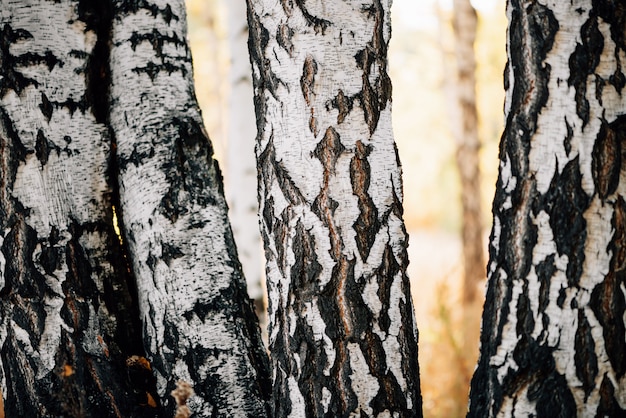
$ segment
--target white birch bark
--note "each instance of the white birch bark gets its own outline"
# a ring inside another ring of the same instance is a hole
[[[256,136],[256,122],[254,110],[254,95],[251,76],[250,59],[247,46],[248,32],[246,6],[245,1],[226,1],[228,9],[228,36],[231,56],[229,77],[230,83],[228,106],[227,186],[226,195],[229,205],[234,237],[237,244],[239,256],[247,282],[249,296],[257,302],[257,306],[263,308],[264,282],[262,247],[259,227],[257,189],[257,173],[254,149],[254,140]]]
[[[623,65],[626,55],[624,31],[626,13],[620,2],[583,0],[574,2],[550,2],[509,0],[507,7],[509,22],[508,37],[506,125],[500,148],[500,173],[493,207],[494,221],[490,245],[489,284],[481,340],[481,356],[472,383],[469,417],[556,417],[623,416],[626,412],[626,371],[624,254],[626,221],[625,182],[622,160],[626,123],[626,96],[621,94],[626,83]]]
[[[129,247],[133,272],[136,276],[146,349],[157,379],[157,389],[169,411],[174,408],[174,399],[168,395],[180,380],[192,386],[195,394],[185,401],[194,416],[264,416],[268,414],[267,361],[252,306],[249,301],[227,218],[221,178],[193,93],[191,58],[186,42],[186,20],[183,0],[171,1],[116,1],[112,30],[110,120],[116,135],[123,231]]]
[[[406,269],[407,238],[402,219],[402,188],[400,168],[391,128],[391,85],[387,72],[386,53],[390,35],[389,1],[344,2],[315,0],[248,0],[248,12],[258,130],[257,147],[261,223],[267,262],[267,282],[269,298],[270,349],[273,367],[275,413],[280,416],[422,416],[417,359],[417,335]]]
[[[127,286],[126,266],[112,224],[112,182],[110,176],[110,141],[107,127],[98,118],[98,100],[101,64],[96,52],[102,45],[99,37],[104,17],[97,15],[105,9],[75,1],[21,1],[1,0],[0,5],[0,363],[0,381],[4,406],[3,417],[121,417],[139,413],[141,403],[156,414],[156,410],[147,404],[147,387],[128,378],[135,371],[125,368],[125,359],[133,354],[142,354],[137,325],[132,317],[132,295]]]

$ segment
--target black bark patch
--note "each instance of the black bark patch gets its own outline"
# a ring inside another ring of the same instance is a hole
[[[216,205],[222,200],[218,184],[220,180],[219,172],[213,160],[213,150],[207,135],[202,125],[193,119],[186,120],[174,118],[166,129],[173,131],[171,147],[172,152],[162,166],[163,171],[170,186],[162,199],[160,206],[160,212],[172,222],[176,222],[181,216],[189,212],[190,204],[196,203],[203,207]]]
[[[37,158],[40,162],[42,167],[46,165],[48,161],[49,155],[53,146],[48,140],[45,136],[42,130],[40,129],[37,134],[35,145],[35,154]]]
[[[38,261],[48,275],[53,275],[56,270],[60,269],[63,261],[63,252],[61,248],[52,245],[50,246],[44,244],[42,247],[40,256]]]
[[[319,294],[318,277],[322,271],[322,267],[317,260],[315,237],[308,231],[304,227],[301,222],[298,222],[295,228],[295,235],[292,242],[292,247],[294,255],[295,261],[291,268],[291,293],[294,293],[299,301],[306,302],[312,301],[315,295]]]
[[[163,34],[153,27],[152,32],[144,33],[133,32],[129,40],[133,51],[135,51],[138,45],[144,42],[148,42],[152,47],[155,52],[157,57],[163,59],[167,56],[163,52],[163,48],[165,44],[171,44],[178,48],[182,48],[186,51],[186,55],[188,55],[188,46],[184,39],[179,38],[177,33],[173,33],[172,36]]]
[[[161,257],[165,263],[169,266],[172,260],[182,257],[184,254],[181,249],[177,247],[166,242],[162,242],[162,253]]]
[[[621,288],[626,282],[626,272],[624,263],[626,259],[626,203],[620,196],[615,205],[612,223],[615,232],[609,248],[613,255],[609,272],[602,282],[595,287],[591,295],[590,306],[602,328],[603,335],[606,352],[617,378],[621,379],[626,373],[626,342],[623,337],[626,333],[626,327],[624,323],[623,316],[626,309],[626,301]]]
[[[610,25],[611,38],[616,45],[618,49],[626,50],[626,35],[623,29],[626,25],[626,5],[618,1],[594,0],[592,1],[594,14],[601,18]]]
[[[371,331],[363,341],[362,347],[363,352],[367,354],[368,365],[372,374],[380,383],[379,391],[371,403],[371,407],[376,411],[394,410],[399,411],[407,411],[407,398],[394,375],[386,367],[389,363],[379,337]],[[417,405],[413,405],[413,411],[421,410],[421,401]]]
[[[388,245],[385,249],[381,265],[376,272],[376,279],[379,288],[377,294],[383,307],[379,317],[379,324],[383,332],[388,332],[391,325],[391,320],[389,314],[389,310],[391,307],[391,288],[395,279],[400,270],[400,266],[396,260],[391,247]]]
[[[109,64],[110,58],[110,44],[113,13],[110,1],[86,0],[81,0],[78,5],[79,19],[87,24],[87,30],[93,30],[97,36],[96,43],[86,62],[86,87],[85,95],[86,99],[91,105],[92,111],[97,121],[101,123],[107,123],[109,115],[109,90],[111,81]]]
[[[599,30],[598,25],[597,16],[592,12],[589,19],[581,28],[581,36],[582,44],[578,44],[574,52],[570,57],[569,61],[570,75],[568,82],[569,86],[574,86],[576,92],[575,97],[577,114],[583,122],[583,128],[589,122],[589,103],[586,97],[588,77],[593,74],[600,61],[601,56],[604,44],[604,38]]]
[[[32,34],[25,30],[21,29],[14,30],[9,24],[4,24],[0,33],[0,72],[3,76],[0,80],[0,97],[3,97],[9,90],[13,90],[18,96],[26,87],[31,85],[38,86],[39,84],[36,80],[25,77],[17,68],[25,64],[24,60],[20,57],[13,56],[10,52],[11,44],[33,38]]]
[[[577,409],[574,397],[568,386],[568,383],[565,377],[554,370],[545,377],[541,376],[528,388],[528,397],[530,401],[536,401],[536,406],[537,418],[566,418],[576,416]]]
[[[519,368],[515,371],[510,370],[502,382],[506,396],[516,396],[524,387],[528,387],[528,400],[536,403],[537,418],[546,418],[555,417],[564,418],[576,415],[576,403],[565,378],[556,369],[552,348],[538,344],[534,339],[522,336],[513,352],[513,356]]]
[[[577,378],[581,381],[583,390],[585,391],[585,402],[595,387],[595,380],[598,373],[598,360],[595,351],[595,343],[591,331],[592,329],[584,313],[584,309],[578,310],[578,325],[575,336],[575,353],[574,358]]]
[[[566,117],[564,120],[566,125],[567,133],[567,134],[564,140],[564,148],[567,156],[570,156],[569,155],[571,151],[571,141],[573,137],[573,129]]]
[[[620,55],[616,54],[616,59],[618,63],[617,68],[613,74],[609,78],[609,83],[614,86],[617,92],[621,95],[623,89],[626,85],[626,77],[621,70],[621,64],[619,60],[618,56]]]
[[[260,19],[253,11],[253,7],[249,5],[248,9],[248,18],[249,34],[248,49],[250,54],[251,62],[256,65],[259,74],[253,73],[253,82],[256,90],[255,97],[255,111],[259,130],[265,129],[265,110],[266,106],[264,98],[257,93],[261,91],[267,90],[276,99],[278,86],[281,82],[276,76],[272,70],[270,61],[265,58],[264,54],[270,39],[269,31],[260,23]]]
[[[622,409],[616,399],[615,393],[615,389],[608,376],[605,375],[600,386],[600,400],[596,415],[597,418],[604,417],[616,417],[625,416],[626,410]]]
[[[612,124],[607,124],[605,120],[602,120],[602,124],[594,145],[592,155],[592,173],[594,181],[599,197],[604,200],[610,195],[614,193],[619,183],[620,172],[622,163],[622,145],[626,139],[626,116],[619,116]]]
[[[412,397],[413,406],[409,413],[419,417],[422,417],[422,399],[420,385],[418,354],[418,341],[419,337],[416,325],[414,319],[414,310],[412,300],[409,280],[403,266],[402,277],[402,292],[405,301],[399,300],[402,326],[400,326],[399,340],[400,350],[403,354],[401,364],[404,374],[407,378],[407,394]],[[401,253],[399,258],[402,259],[401,265],[408,266],[408,255],[405,248]],[[407,396],[397,397],[395,402],[404,402]]]
[[[38,239],[36,231],[26,224],[22,217],[18,216],[11,228],[8,234],[5,235],[2,247],[2,253],[7,261],[4,269],[5,289],[20,295],[25,298],[30,299],[36,299],[46,291],[45,278],[38,272],[33,263],[33,254],[36,248]]]
[[[516,329],[516,335],[525,335],[530,336],[534,330],[535,324],[535,320],[531,306],[530,300],[527,295],[528,291],[528,283],[524,282],[522,293],[519,296],[516,308],[517,308],[516,315],[517,320]]]
[[[161,8],[156,4],[152,3],[147,0],[116,0],[113,2],[116,12],[116,18],[120,20],[122,16],[127,15],[135,14],[142,10],[148,11],[153,18],[159,16],[169,25],[172,20],[179,21],[180,17],[173,12],[171,6],[169,4],[162,8]]]
[[[380,1],[374,1],[372,5],[363,7],[362,11],[368,15],[368,18],[374,20],[374,28],[371,39],[366,48],[358,52],[355,56],[357,66],[363,70],[362,83],[362,90],[358,96],[364,113],[365,120],[368,125],[371,134],[373,134],[377,127],[381,110],[385,109],[392,96],[392,86],[391,81],[387,73],[387,61],[386,61],[388,45],[384,37],[385,26],[384,17],[384,9]],[[377,74],[372,83],[370,79],[372,74]]]
[[[321,343],[319,339],[315,334],[304,318],[306,308],[302,302],[304,300],[298,300],[295,305],[295,309],[298,313],[296,330],[293,336],[290,340],[290,352],[299,355],[301,364],[299,366],[293,363],[291,373],[298,375],[298,386],[304,398],[306,416],[323,416],[324,412],[322,408],[322,389],[330,385],[334,386],[330,378],[324,375],[324,367],[327,363],[328,359],[324,350],[320,348]],[[289,397],[289,389],[287,385],[282,390],[286,391],[280,396]]]
[[[356,243],[363,261],[366,261],[377,234],[380,228],[380,224],[378,218],[378,211],[372,199],[369,194],[370,176],[370,166],[367,158],[371,151],[371,146],[364,145],[361,141],[357,141],[355,150],[355,154],[350,163],[350,176],[354,195],[358,197],[359,216],[353,225],[353,228],[356,232]]]
[[[20,66],[28,66],[43,65],[47,67],[50,72],[57,66],[61,67],[65,64],[50,51],[46,51],[44,54],[40,54],[28,52],[19,56],[18,59]]]
[[[316,34],[321,32],[323,36],[327,28],[333,24],[330,21],[313,15],[309,12],[305,6],[305,0],[295,0],[295,3],[302,13],[308,25],[313,27]]]
[[[348,115],[352,110],[354,105],[354,98],[345,95],[343,90],[339,89],[337,94],[335,98],[326,105],[327,110],[334,108],[338,110],[337,120],[337,124],[343,123]]]
[[[539,300],[539,312],[544,314],[542,317],[542,322],[543,328],[545,331],[548,327],[550,319],[548,315],[545,313],[550,301],[550,288],[551,280],[557,270],[555,263],[555,255],[551,254],[535,266],[537,277],[540,283]]]
[[[274,138],[272,134],[265,148],[260,154],[257,159],[260,170],[260,178],[267,183],[265,187],[270,188],[273,181],[277,181],[282,192],[289,202],[295,205],[305,203],[306,200],[281,162],[276,160],[276,155],[273,140]]]
[[[82,229],[78,224],[72,225],[71,238],[67,244],[65,250],[66,259],[65,261],[68,268],[66,275],[66,280],[62,283],[62,287],[65,298],[64,304],[61,310],[61,316],[66,323],[71,327],[78,330],[84,330],[88,329],[90,316],[89,303],[93,302],[97,307],[98,303],[98,291],[96,285],[91,278],[92,268],[84,248],[81,245],[79,241],[82,234]]]
[[[130,164],[134,165],[135,167],[139,167],[144,164],[146,160],[152,159],[155,155],[155,151],[154,147],[150,144],[133,144],[133,148],[131,154],[126,156],[118,155],[117,162],[117,166],[121,171],[125,171]]]
[[[148,62],[145,66],[133,68],[132,71],[137,74],[146,74],[150,79],[153,82],[159,74],[163,71],[170,75],[176,72],[180,72],[183,76],[187,76],[188,66],[186,65],[181,65],[177,64],[178,62],[185,61],[185,59],[177,57],[175,63],[166,61],[158,64],[153,62]]]
[[[584,250],[587,234],[586,228],[587,224],[583,216],[590,203],[590,199],[582,188],[582,178],[579,165],[579,156],[567,163],[560,174],[555,172],[550,188],[540,200],[540,206],[535,207],[535,214],[541,209],[546,211],[550,217],[549,223],[554,234],[554,238],[559,255],[568,255],[567,276],[569,285],[577,285],[582,274],[583,263],[585,257]]]
[[[42,92],[41,95],[41,99],[42,101],[39,107],[42,113],[48,122],[49,122],[52,116],[53,111],[53,107],[46,95]]]
[[[350,269],[347,274],[344,286],[344,297],[346,300],[349,311],[347,314],[351,325],[350,334],[351,340],[357,339],[362,340],[367,332],[370,332],[371,326],[375,319],[365,302],[363,297],[365,282],[362,277],[357,280],[354,273],[354,265],[350,263]]]
[[[364,113],[365,120],[369,128],[370,134],[373,134],[377,127],[380,116],[380,106],[376,92],[370,82],[369,75],[372,62],[371,53],[366,49],[359,52],[356,57],[355,57],[360,68],[364,70],[362,78],[362,89],[358,96],[362,108]]]

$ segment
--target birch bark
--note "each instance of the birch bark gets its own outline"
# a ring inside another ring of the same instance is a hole
[[[508,19],[508,64],[505,71],[506,99],[506,127],[500,146],[500,172],[493,206],[494,222],[490,241],[489,284],[483,320],[480,360],[472,382],[469,417],[518,417],[623,416],[626,411],[625,273],[624,264],[626,209],[623,160],[626,99],[622,92],[626,82],[623,65],[626,55],[624,31],[626,12],[621,2],[582,0],[574,2],[554,2],[509,0],[507,6]]]
[[[169,411],[184,403],[197,416],[268,416],[269,378],[268,365],[253,308],[249,300],[227,217],[220,171],[212,156],[212,148],[202,124],[193,91],[190,53],[185,40],[186,30],[184,2],[178,1],[115,1],[112,27],[110,121],[116,135],[121,207],[124,236],[128,243],[133,271],[136,276],[145,344],[157,381],[158,391]],[[177,394],[176,402],[169,395],[178,381],[191,385],[195,394],[186,400]]]
[[[254,96],[250,65],[250,59],[247,46],[248,32],[246,6],[245,1],[227,1],[229,29],[228,35],[231,55],[229,76],[230,80],[230,88],[228,104],[228,145],[227,149],[228,167],[227,188],[226,193],[231,215],[234,236],[237,243],[240,258],[247,282],[249,296],[256,301],[257,306],[264,312],[264,282],[262,247],[259,226],[257,190],[257,173],[254,149],[254,140],[256,136],[256,122],[254,110]]]
[[[134,298],[120,244],[113,230],[112,213],[114,179],[111,175],[109,130],[102,123],[99,105],[101,61],[98,55],[103,46],[100,35],[106,28],[107,8],[91,2],[65,1],[20,1],[2,0],[0,6],[0,372],[5,417],[105,417],[156,416],[154,393],[139,371],[126,367],[127,358],[142,353],[138,322],[133,308]]]
[[[256,151],[260,182],[259,187],[261,223],[267,262],[267,282],[269,298],[269,339],[273,368],[275,413],[279,416],[422,416],[417,357],[417,334],[407,272],[407,237],[402,218],[402,188],[399,162],[391,128],[391,85],[387,72],[387,46],[390,38],[389,1],[378,0],[353,2],[286,0],[248,0],[248,12],[258,132]]]

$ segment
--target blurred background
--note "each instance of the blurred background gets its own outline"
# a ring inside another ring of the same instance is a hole
[[[469,151],[477,153],[477,160],[461,158],[470,153],[462,146],[469,137],[466,107],[458,105],[467,87],[467,49],[462,49],[471,36],[472,29],[459,8],[460,0],[393,0],[392,11],[393,34],[389,51],[390,74],[393,84],[393,126],[403,168],[405,220],[410,237],[409,270],[420,337],[419,348],[424,415],[428,417],[464,417],[466,412],[469,383],[478,353],[479,316],[483,304],[487,241],[491,225],[491,207],[498,167],[497,148],[503,125],[505,42],[506,22],[504,2],[495,0],[476,0],[471,2],[477,13],[476,37],[473,50],[475,58],[475,97],[477,146],[470,144]],[[256,214],[256,174],[253,151],[255,132],[244,0],[187,0],[190,44],[193,56],[197,97],[223,173],[233,228],[251,297],[261,306],[263,295],[261,246],[255,234],[258,229]],[[462,205],[462,173],[473,173],[470,195],[475,197],[482,211],[478,212],[480,234],[464,241],[464,224],[469,222]],[[470,277],[463,263],[468,257],[464,246],[482,250],[479,272]],[[464,289],[473,282],[477,289],[475,300],[469,301]]]

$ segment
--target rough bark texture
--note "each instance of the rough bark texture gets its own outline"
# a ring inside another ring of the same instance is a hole
[[[481,356],[472,383],[469,416],[563,417],[623,416],[626,412],[625,272],[624,268],[626,215],[625,182],[622,159],[626,125],[626,97],[622,94],[626,81],[623,69],[626,50],[624,31],[626,12],[623,2],[594,0],[570,2],[549,2],[509,0],[508,63],[505,73],[506,94],[506,127],[500,147],[500,173],[493,207],[494,223],[490,243],[489,282],[481,340]]]
[[[138,318],[134,309],[135,301],[120,243],[112,229],[113,180],[111,176],[110,137],[107,127],[101,123],[102,110],[99,103],[101,61],[97,53],[103,46],[100,35],[106,28],[107,9],[96,1],[4,1],[0,2],[0,368],[4,414],[8,417],[110,417],[155,416],[157,411],[149,372],[128,360],[142,354]]]
[[[239,252],[239,257],[243,267],[250,297],[256,301],[257,306],[265,313],[264,298],[264,282],[262,247],[259,226],[257,188],[257,173],[254,146],[256,131],[253,91],[249,54],[247,46],[248,32],[246,6],[245,1],[227,1],[229,24],[229,40],[231,57],[229,102],[228,109],[228,170],[226,195],[229,204],[234,236]]]
[[[270,389],[268,365],[252,305],[249,300],[227,217],[220,172],[202,123],[193,92],[191,57],[186,42],[186,19],[183,1],[129,1],[114,1],[110,65],[111,80],[110,103],[110,122],[116,136],[123,229],[137,283],[146,350],[156,377],[158,391],[169,411],[184,402],[196,416],[268,416]],[[182,387],[191,386],[195,394],[188,399],[176,392],[176,402],[169,395],[179,380]]]
[[[252,56],[258,131],[256,152],[260,176],[260,211],[267,265],[270,325],[269,337],[274,379],[274,405],[276,416],[422,416],[417,357],[417,336],[407,271],[407,237],[402,218],[402,189],[400,168],[391,128],[391,85],[387,72],[386,52],[390,35],[389,2],[377,0],[365,2],[249,0],[250,51]]]
[[[179,416],[269,416],[270,386],[268,364],[230,232],[219,171],[203,128],[193,93],[190,56],[185,39],[184,2],[108,1],[4,1],[0,1],[0,374],[6,417],[110,417],[159,416],[160,397],[170,417],[176,406]],[[113,232],[113,206],[123,222],[124,245]],[[143,357],[141,321],[149,361]]]
[[[475,61],[474,42],[476,36],[477,16],[470,0],[454,0],[454,6],[453,23],[455,35],[456,62],[457,66],[456,95],[459,114],[459,126],[455,133],[457,144],[456,159],[461,181],[462,223],[462,238],[464,273],[463,304],[467,306],[474,304],[479,297],[478,286],[483,284],[485,276],[485,264],[483,246],[479,152],[480,144],[478,136],[478,121],[476,101]]]

